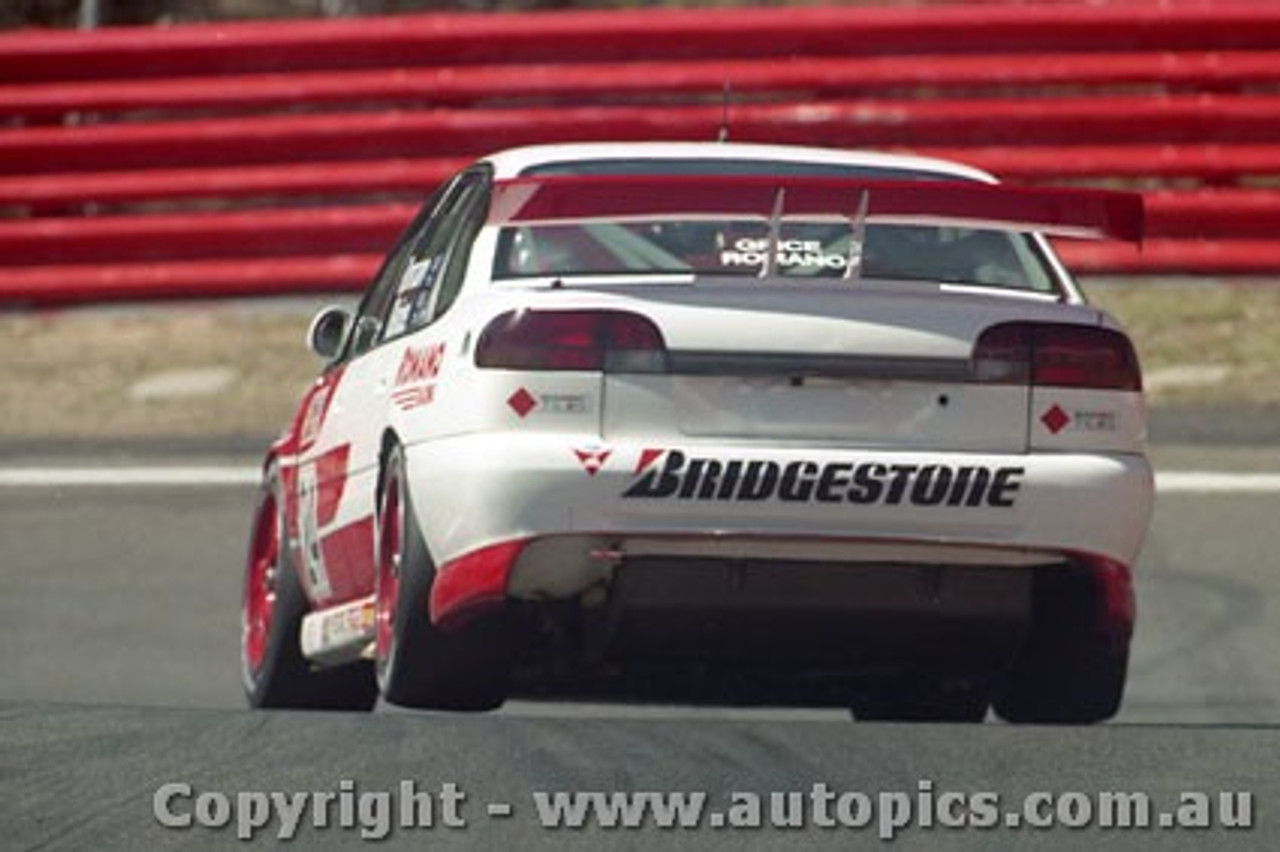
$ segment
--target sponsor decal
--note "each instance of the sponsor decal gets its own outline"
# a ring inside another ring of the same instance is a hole
[[[647,449],[642,452],[632,482],[623,493],[623,498],[753,502],[775,500],[784,502],[896,506],[1012,508],[1015,504],[1026,472],[1023,466],[920,464],[895,464],[873,461],[855,462],[788,461],[697,458],[675,449]]]
[[[1053,404],[1040,418],[1041,423],[1054,436],[1066,430],[1081,432],[1116,432],[1119,427],[1118,414],[1111,410],[1076,410],[1068,413],[1059,404]]]
[[[825,251],[820,240],[787,239],[778,241],[775,256],[777,268],[826,269],[843,271],[850,263],[850,255]],[[739,266],[757,267],[765,264],[769,245],[769,239],[740,238],[734,242],[732,249],[723,250],[720,255],[720,265],[732,267]],[[853,259],[857,262],[856,252]]]
[[[612,448],[605,446],[595,446],[590,448],[574,449],[574,453],[588,475],[594,477],[607,461],[612,454]]]
[[[507,402],[508,406],[522,419],[528,416],[538,405],[538,401],[536,397],[525,388],[520,387],[508,397]]]
[[[588,399],[585,395],[577,394],[543,394],[539,400],[541,410],[548,413],[571,414],[585,413]]]
[[[322,641],[327,646],[338,645],[350,640],[364,637],[372,632],[375,620],[375,609],[373,603],[366,603],[357,608],[350,607],[339,610],[324,617],[321,627]]]
[[[423,347],[409,347],[405,349],[398,367],[391,396],[393,401],[402,410],[408,410],[430,404],[435,400],[435,380],[439,375],[443,365],[445,354],[445,342],[440,342]]]
[[[1115,411],[1075,411],[1073,414],[1074,428],[1080,431],[1091,432],[1114,432],[1118,430],[1118,417]]]
[[[1071,421],[1070,417],[1059,405],[1055,404],[1041,416],[1040,421],[1051,434],[1056,435],[1068,426]]]
[[[409,347],[404,350],[394,383],[397,387],[436,379],[442,367],[445,353],[445,344],[441,342],[420,348]]]
[[[580,414],[588,411],[589,397],[582,394],[559,394],[547,393],[536,395],[525,388],[521,386],[506,399],[508,406],[522,419],[536,412],[540,414]]]
[[[434,401],[435,391],[435,384],[430,384],[421,386],[399,389],[392,392],[392,399],[401,410],[407,410],[430,404]]]

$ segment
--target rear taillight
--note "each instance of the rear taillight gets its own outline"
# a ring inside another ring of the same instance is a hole
[[[1030,378],[1031,348],[1032,336],[1030,326],[1019,324],[1004,324],[988,328],[980,336],[974,348],[971,365],[971,373],[974,380],[983,383],[1008,384],[1027,384]]]
[[[476,363],[481,367],[523,370],[573,370],[619,372],[660,372],[665,369],[666,349],[662,335],[652,321],[638,314],[613,310],[521,310],[504,313],[491,321],[480,335],[475,351]]]
[[[1005,323],[988,328],[980,336],[973,350],[972,373],[975,382],[1077,388],[1141,391],[1142,387],[1141,374],[1136,354],[1128,337],[1121,332],[1109,328],[1055,323]]]

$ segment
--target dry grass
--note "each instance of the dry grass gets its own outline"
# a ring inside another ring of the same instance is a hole
[[[1118,317],[1131,332],[1149,380],[1172,368],[1208,366],[1225,368],[1226,378],[1219,384],[1161,388],[1158,383],[1151,393],[1152,404],[1280,404],[1280,282],[1217,283],[1163,281],[1108,285],[1096,284],[1086,288],[1092,301]]]
[[[0,375],[0,438],[48,438],[231,435],[270,436],[283,427],[319,364],[305,349],[303,338],[309,318],[304,312],[265,312],[213,306],[188,306],[141,310],[81,311],[0,316],[0,345],[8,355],[6,368]],[[128,392],[136,382],[165,371],[222,366],[234,371],[236,379],[226,391],[210,396],[134,400]]]

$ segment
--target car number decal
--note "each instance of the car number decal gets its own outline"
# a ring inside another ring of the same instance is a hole
[[[317,471],[315,463],[305,463],[299,469],[298,481],[299,497],[299,523],[300,547],[312,598],[325,599],[331,595],[331,589],[320,543],[319,533]]]

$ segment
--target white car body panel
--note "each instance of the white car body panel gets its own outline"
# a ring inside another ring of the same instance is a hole
[[[1150,506],[1152,472],[1142,457],[1081,454],[1011,455],[819,450],[765,450],[680,443],[677,448],[689,458],[753,461],[899,465],[1021,470],[1013,506],[912,506],[909,499],[863,507],[847,501],[785,501],[776,496],[756,502],[687,498],[623,499],[623,492],[637,480],[636,466],[645,450],[670,449],[635,443],[593,445],[594,435],[559,435],[552,433],[514,439],[510,436],[477,436],[418,446],[409,456],[416,498],[424,505],[449,505],[449,512],[423,513],[424,532],[444,562],[493,543],[510,539],[570,536],[594,540],[580,547],[583,558],[591,550],[624,542],[633,536],[648,540],[702,536],[712,540],[777,541],[806,538],[823,560],[863,561],[862,543],[893,542],[918,555],[921,546],[945,546],[931,562],[944,565],[950,552],[1037,554],[1034,565],[1060,560],[1063,553],[1088,553],[1131,565],[1140,547]],[[602,469],[590,476],[576,458],[574,450],[585,445],[610,454]],[[526,583],[524,593],[535,598],[543,591]],[[673,542],[667,552],[687,553]]]

